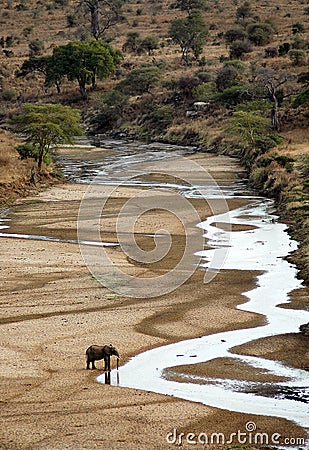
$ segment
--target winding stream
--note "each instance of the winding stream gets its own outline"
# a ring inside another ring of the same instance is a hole
[[[309,409],[307,404],[309,394],[308,383],[309,379],[307,371],[288,368],[277,362],[256,357],[240,356],[230,352],[233,347],[261,338],[278,334],[297,331],[300,324],[309,319],[309,312],[280,308],[275,305],[289,302],[288,294],[294,289],[301,287],[300,281],[296,279],[296,269],[282,258],[296,247],[296,243],[290,239],[286,231],[286,226],[274,221],[276,217],[268,211],[273,204],[269,201],[261,199],[250,205],[230,212],[232,224],[253,224],[257,229],[238,232],[231,232],[229,252],[224,264],[223,269],[254,270],[265,270],[258,278],[257,287],[245,294],[248,298],[248,302],[239,306],[240,309],[265,315],[268,324],[256,328],[236,330],[184,341],[151,350],[136,356],[119,369],[119,373],[114,370],[111,375],[111,383],[126,387],[152,391],[206,404],[207,405],[244,413],[279,417],[291,420],[304,427],[309,427]],[[266,383],[251,383],[243,381],[204,378],[199,380],[209,384],[198,384],[190,382],[195,377],[183,376],[183,382],[172,381],[164,377],[170,372],[168,368],[181,365],[202,363],[220,357],[234,358],[255,367],[268,370],[272,374],[289,378],[287,382],[269,383],[274,396],[270,397],[241,392]],[[226,240],[226,232],[213,226],[213,222],[228,222],[230,218],[226,214],[213,217],[198,225],[206,231],[205,236],[209,239],[208,244],[220,247]],[[211,260],[213,250],[200,252],[205,260],[204,267],[208,266],[207,260]],[[99,376],[98,380],[104,383],[104,376]]]
[[[284,224],[279,223],[272,210],[272,202],[265,199],[252,196],[252,203],[248,206],[236,209],[227,213],[211,217],[196,226],[203,229],[207,243],[212,249],[198,253],[202,257],[201,270],[210,270],[231,269],[264,271],[258,278],[256,288],[244,294],[249,300],[237,308],[265,315],[266,325],[255,328],[236,330],[183,341],[141,353],[119,368],[119,373],[115,369],[111,374],[111,384],[165,394],[215,407],[246,413],[279,417],[291,420],[304,427],[309,427],[308,388],[309,381],[308,372],[289,368],[277,362],[261,358],[238,355],[232,352],[233,347],[264,337],[297,331],[300,324],[309,321],[309,311],[285,309],[275,305],[289,302],[289,293],[302,285],[296,277],[296,269],[283,258],[296,248],[297,244],[289,238]],[[122,173],[134,172],[135,165],[145,161],[161,161],[174,155],[176,147],[157,144],[148,144],[125,143],[121,141],[104,141],[103,146],[111,151],[107,157],[98,152],[91,152],[91,148],[81,148],[80,153],[61,155],[58,161],[69,180],[80,183],[89,183],[99,173],[105,173],[105,184],[118,184]],[[263,383],[190,376],[183,374],[181,382],[171,380],[173,373],[171,367],[204,362],[221,357],[229,357],[281,377],[286,377],[287,381],[276,383],[269,383],[270,396],[258,395],[249,392],[259,389]],[[133,178],[126,184],[132,186],[152,186],[177,189],[184,197],[195,197],[202,186],[190,186],[174,183],[151,182]],[[208,189],[208,196],[214,198],[221,196],[228,198],[241,194],[244,189],[242,183],[228,182],[220,183],[220,189]],[[50,239],[46,236],[12,235],[3,230],[9,226],[5,219],[0,217],[0,236],[16,238],[39,239]],[[214,226],[214,222],[221,223],[229,223],[254,226],[244,231],[228,231]],[[225,252],[224,265],[217,266],[217,257],[221,251]],[[179,154],[187,153],[188,148],[177,148]],[[104,383],[106,378],[102,374],[97,381]]]

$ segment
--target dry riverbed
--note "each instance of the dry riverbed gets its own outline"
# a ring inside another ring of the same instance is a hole
[[[101,371],[85,371],[85,349],[92,343],[115,345],[121,355],[121,364],[136,354],[151,348],[180,340],[232,329],[257,326],[264,323],[263,317],[234,308],[246,300],[241,293],[254,287],[257,273],[250,271],[225,271],[216,276],[210,284],[202,284],[203,274],[199,270],[182,286],[170,294],[150,299],[123,298],[101,286],[90,274],[81,256],[78,245],[65,241],[76,239],[76,225],[79,203],[86,188],[84,185],[63,184],[52,187],[37,195],[20,201],[12,212],[9,232],[61,238],[61,242],[0,237],[1,365],[1,427],[0,448],[5,450],[30,449],[58,450],[67,449],[164,449],[176,447],[166,442],[166,435],[175,428],[180,433],[224,433],[227,437],[238,430],[244,431],[247,421],[255,421],[258,431],[270,434],[279,433],[285,437],[305,437],[305,431],[295,424],[282,419],[248,415],[221,410],[163,395],[99,384],[95,380]],[[261,355],[283,361],[295,367],[308,366],[308,340],[294,334],[269,338],[249,344],[242,349],[243,353]],[[256,379],[270,381],[270,375],[223,360],[209,362],[193,370],[228,378]],[[175,258],[182,247],[183,229],[173,216],[161,212],[158,220],[167,223],[175,241],[175,248],[170,258]],[[108,250],[111,257],[135,276],[147,276],[147,268],[138,266],[127,260],[116,246]],[[120,187],[108,202],[109,213],[115,213],[139,188]],[[137,230],[140,245],[146,249],[152,244],[144,234],[154,232],[153,217],[145,215]],[[104,241],[115,242],[115,219],[107,216],[104,220]],[[204,200],[192,200],[202,220],[211,213]],[[303,300],[308,294],[308,288],[293,293],[296,307],[303,308]],[[228,201],[230,210],[245,204],[247,200],[236,198]],[[168,259],[165,266],[151,267],[152,272],[162,273],[171,266]],[[226,176],[233,177],[239,168],[233,163]],[[210,449],[226,449],[227,445],[214,444],[206,447]],[[220,157],[216,157],[221,177]],[[181,448],[193,448],[184,442]]]

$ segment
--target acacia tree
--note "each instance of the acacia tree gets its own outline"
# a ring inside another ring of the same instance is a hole
[[[91,29],[91,33],[93,37],[97,40],[101,38],[109,28],[116,24],[120,20],[122,7],[125,2],[124,0],[80,0],[78,3],[78,9],[86,11],[84,12],[90,15]]]
[[[60,94],[61,88],[61,83],[63,78],[65,74],[61,68],[56,66],[53,56],[49,55],[50,56],[31,57],[27,60],[25,60],[20,69],[16,74],[17,77],[24,77],[31,73],[36,72],[44,76],[45,82],[45,87],[50,87],[50,85],[55,84],[58,94]]]
[[[87,99],[86,85],[91,84],[93,88],[96,86],[97,79],[103,80],[113,73],[116,65],[121,61],[121,53],[113,49],[110,45],[103,41],[97,41],[93,40],[84,42],[79,41],[71,42],[66,45],[55,47],[52,55],[39,58],[31,58],[24,62],[18,75],[24,76],[32,72],[38,72],[45,75],[45,85],[48,86],[55,84],[59,94],[62,81],[65,77],[70,81],[78,81],[80,92],[83,98]]]
[[[59,73],[67,76],[70,81],[78,80],[80,92],[83,98],[87,99],[86,85],[91,84],[94,88],[98,77],[101,81],[114,72],[115,64],[118,60],[119,54],[113,51],[109,45],[100,41],[90,41],[84,42],[76,41],[63,46],[55,47],[53,54],[53,58],[54,66]],[[47,83],[53,80],[53,73],[47,73]]]
[[[135,69],[128,73],[125,79],[120,82],[116,87],[116,89],[127,95],[137,95],[145,93],[148,93],[152,95],[151,88],[154,87],[160,78],[160,69],[155,66],[148,66]]]
[[[236,135],[246,144],[250,144],[254,149],[256,139],[258,136],[269,131],[269,123],[268,119],[261,116],[255,112],[245,111],[238,111],[234,112],[229,124],[228,131],[232,134]]]
[[[11,123],[15,125],[18,131],[24,134],[26,138],[26,143],[31,144],[38,161],[38,169],[41,170],[44,157],[47,155],[61,143],[73,143],[73,136],[82,135],[83,131],[80,125],[80,115],[79,111],[75,110],[68,106],[64,106],[60,104],[48,104],[40,106],[29,104],[24,104],[25,113],[15,116],[11,119]]]
[[[174,19],[170,24],[169,33],[170,36],[174,42],[180,45],[181,49],[182,55],[181,59],[185,62],[186,65],[189,65],[189,54],[191,50],[196,58],[201,54],[204,41],[207,34],[206,26],[204,20],[199,12],[196,12],[191,15],[187,17]]]

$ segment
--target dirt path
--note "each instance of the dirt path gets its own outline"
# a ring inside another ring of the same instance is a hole
[[[197,272],[182,286],[170,294],[152,299],[123,298],[101,286],[90,274],[81,257],[78,245],[73,243],[9,238],[0,238],[1,364],[1,427],[0,448],[5,450],[22,449],[60,450],[65,449],[164,449],[176,447],[166,441],[166,434],[176,429],[178,433],[224,433],[226,437],[238,430],[245,431],[246,422],[255,421],[258,431],[270,434],[279,433],[284,437],[305,437],[304,430],[285,420],[247,415],[220,410],[166,396],[95,383],[100,371],[85,371],[85,349],[92,343],[113,343],[120,352],[123,363],[131,356],[150,348],[175,341],[242,327],[250,327],[262,324],[264,318],[233,308],[245,300],[241,294],[254,286],[257,273],[229,271],[220,274],[209,284],[202,284],[202,272]],[[86,186],[65,184],[51,188],[35,197],[26,199],[15,209],[9,233],[27,233],[76,240],[76,220],[79,204]],[[289,364],[293,364],[292,354],[297,348],[305,359],[305,348],[295,336],[287,336],[268,340],[268,345],[250,344],[249,351],[282,358],[287,345],[290,353]],[[222,370],[224,376],[237,377],[241,370],[243,378],[262,377],[246,368],[230,365],[226,372],[228,361],[220,361],[210,368],[213,373]],[[117,212],[121,204],[136,191],[122,187],[108,205],[112,212]],[[111,256],[135,274],[141,275],[141,267],[130,264],[118,249],[109,249]],[[172,217],[165,217],[177,244],[182,238],[182,230]],[[115,240],[114,218],[106,218],[104,225],[109,231],[104,238]],[[194,200],[194,205],[203,219],[210,213],[204,201]],[[246,203],[246,199],[230,199],[230,209]],[[144,218],[143,227],[152,231],[153,224],[151,216]],[[226,177],[234,177],[237,170],[234,162]],[[212,450],[229,446],[214,443],[206,447]],[[140,234],[140,244],[146,248],[150,242]],[[184,440],[182,448],[193,448]],[[263,374],[265,381],[270,379],[267,374]],[[303,291],[296,296],[305,295]]]

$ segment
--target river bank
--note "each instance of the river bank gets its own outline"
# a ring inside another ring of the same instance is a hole
[[[291,422],[281,419],[235,413],[153,393],[102,385],[96,382],[97,373],[85,371],[84,350],[92,343],[112,343],[120,350],[122,364],[132,356],[150,348],[184,339],[240,328],[246,328],[264,324],[263,316],[234,309],[236,305],[245,301],[242,293],[254,287],[258,273],[254,271],[223,271],[209,284],[202,284],[202,273],[198,271],[182,286],[170,294],[146,300],[122,297],[102,287],[89,273],[81,257],[78,246],[72,242],[76,237],[77,215],[80,201],[86,189],[85,185],[65,184],[52,187],[37,195],[23,200],[11,215],[10,230],[0,230],[15,234],[29,234],[61,238],[60,242],[24,238],[2,237],[0,263],[3,282],[1,287],[2,333],[1,389],[3,398],[1,420],[2,424],[1,449],[13,449],[114,448],[164,449],[175,447],[166,443],[166,435],[175,428],[182,432],[224,433],[228,436],[239,429],[245,431],[246,422],[255,421],[258,431],[272,434],[276,432],[285,437],[305,437],[304,430]],[[250,344],[249,351],[284,360],[289,355],[289,364],[305,356],[306,342],[296,334],[290,334]],[[240,169],[235,160],[221,157],[194,155],[201,164],[208,164],[214,177],[234,180]],[[109,201],[110,214],[116,213],[124,200],[129,198],[142,188],[123,186]],[[137,274],[141,274],[141,267],[130,264],[116,248],[108,250],[119,261]],[[202,220],[211,213],[204,200],[191,199]],[[181,240],[181,228],[173,218],[165,216],[173,236]],[[232,198],[228,200],[230,210],[248,203],[247,198]],[[111,232],[104,237],[114,241],[114,218],[105,218],[105,225]],[[300,308],[306,294],[303,289],[293,292],[293,297]],[[237,377],[238,367],[229,364],[228,377]],[[242,368],[243,380],[252,377],[251,368]],[[143,226],[152,231],[153,219],[146,217]],[[226,448],[226,445],[215,444],[208,447],[213,449]],[[148,238],[141,236],[142,244],[149,245]],[[259,374],[271,382],[271,374]],[[229,361],[223,361],[216,369],[227,365]],[[184,443],[183,448],[192,448],[189,444]]]

